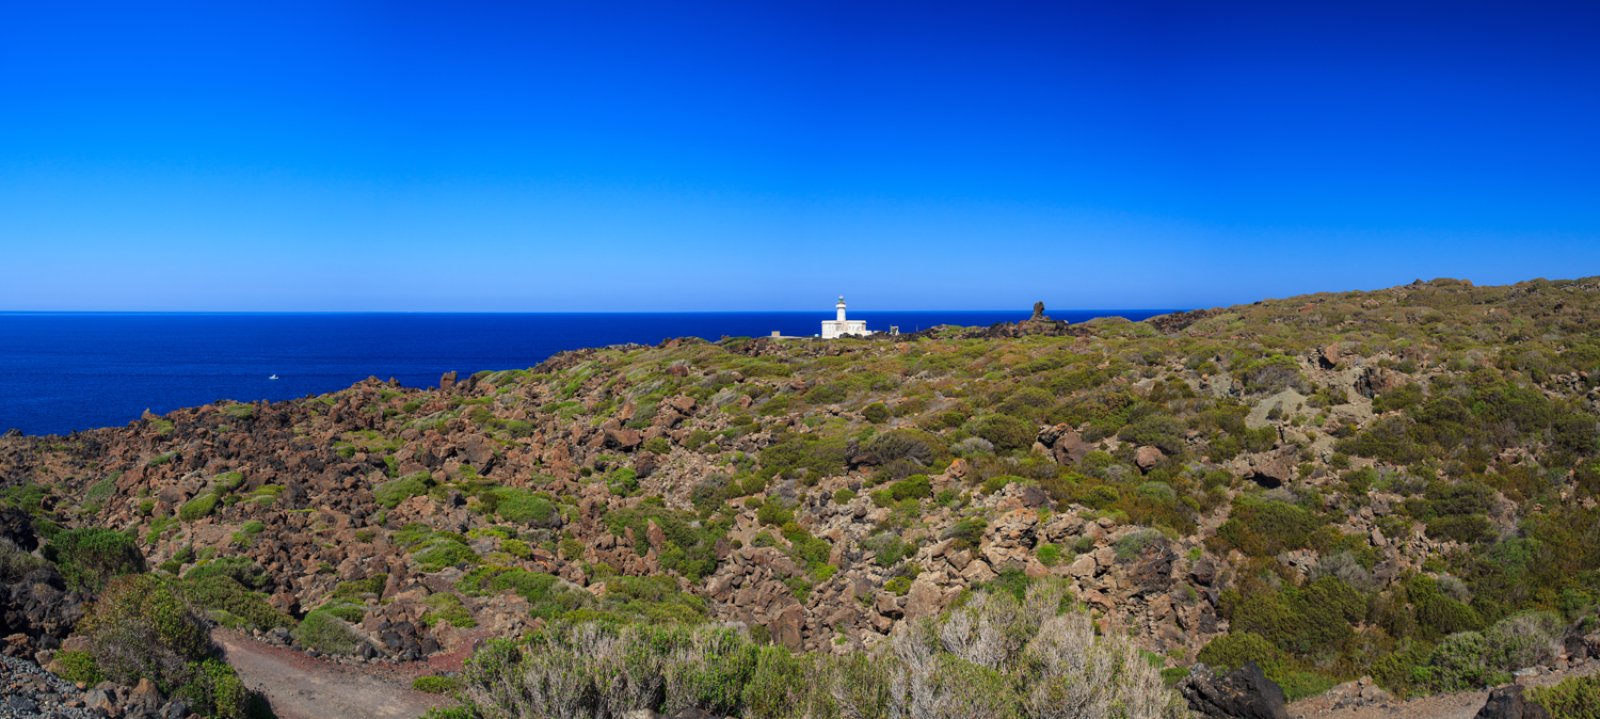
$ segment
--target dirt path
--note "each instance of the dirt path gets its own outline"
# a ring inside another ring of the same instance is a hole
[[[408,679],[401,671],[377,669],[369,670],[318,660],[287,648],[265,645],[238,634],[218,631],[212,636],[223,649],[227,659],[236,669],[246,685],[264,693],[279,719],[415,719],[432,707],[447,704],[445,699],[411,690]]]

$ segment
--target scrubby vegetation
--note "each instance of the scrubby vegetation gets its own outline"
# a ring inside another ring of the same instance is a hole
[[[133,540],[123,533],[93,527],[67,530],[60,533],[44,548],[45,556],[56,564],[71,587],[84,592],[97,592],[109,581],[118,576],[144,571],[144,557],[137,549]]]
[[[1547,710],[1553,719],[1600,719],[1600,675],[1590,675],[1566,679],[1554,686],[1533,688],[1527,692],[1526,698]]]
[[[92,669],[80,657],[75,659],[74,671],[82,675],[98,675],[129,685],[148,678],[164,693],[184,697],[203,715],[228,719],[250,716],[257,702],[228,665],[217,659],[205,623],[194,613],[180,592],[169,582],[150,574],[125,576],[111,581],[78,630],[88,639]]]
[[[207,619],[235,626],[292,629],[296,645],[333,653],[422,651],[406,632],[448,639],[456,627],[546,624],[544,639],[559,655],[581,641],[633,642],[658,631],[666,644],[815,671],[823,687],[839,661],[886,668],[922,618],[938,615],[974,586],[1045,575],[1060,579],[1111,628],[1128,627],[1174,676],[1196,660],[1227,667],[1254,660],[1296,697],[1365,675],[1405,696],[1479,685],[1549,659],[1554,645],[1600,607],[1600,282],[1592,279],[1484,288],[1444,280],[1372,292],[1315,295],[1130,322],[936,329],[916,336],[830,341],[684,340],[566,352],[532,369],[482,373],[429,391],[370,381],[331,395],[285,403],[204,407],[70,438],[0,438],[23,484],[4,489],[0,501],[39,517],[47,551],[75,587],[90,592],[142,567],[141,551]],[[1021,665],[968,667],[929,647],[953,682],[1006,681]],[[764,716],[754,668],[719,704]],[[991,710],[1028,715],[1023,696],[1000,691]],[[707,622],[742,622],[749,631],[717,634]],[[61,529],[92,520],[121,531]],[[526,663],[526,649],[510,644],[504,660]]]
[[[689,710],[762,719],[785,717],[972,717],[1059,718],[1113,716],[1140,719],[1182,716],[1181,703],[1156,670],[1126,638],[1097,635],[1087,614],[1071,608],[1070,598],[1058,583],[1032,585],[1021,599],[1006,591],[976,593],[941,619],[907,626],[877,654],[796,654],[780,646],[760,645],[739,629],[706,625],[552,624],[523,641],[495,640],[470,659],[463,677],[461,717],[619,717],[638,710],[673,712]]]

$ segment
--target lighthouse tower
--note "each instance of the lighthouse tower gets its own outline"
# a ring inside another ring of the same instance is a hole
[[[872,333],[866,327],[866,322],[862,320],[853,321],[847,320],[845,299],[841,294],[836,305],[836,320],[822,322],[821,335],[822,339],[833,339],[845,336],[864,336]]]

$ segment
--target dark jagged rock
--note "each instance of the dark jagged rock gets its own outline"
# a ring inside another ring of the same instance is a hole
[[[1179,684],[1180,692],[1193,710],[1204,716],[1214,719],[1288,719],[1285,697],[1280,687],[1268,678],[1254,662],[1249,662],[1228,675],[1219,676],[1204,664],[1195,665],[1189,676]]]
[[[1550,714],[1542,706],[1526,700],[1523,695],[1524,687],[1515,684],[1492,689],[1486,703],[1476,715],[1476,719],[1550,719]]]
[[[31,552],[39,547],[37,537],[30,517],[25,511],[11,507],[0,507],[0,539],[8,540],[17,547],[26,552]]]

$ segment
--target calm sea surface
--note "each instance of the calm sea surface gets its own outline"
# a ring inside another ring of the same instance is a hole
[[[813,336],[830,313],[804,312],[752,313],[331,314],[75,313],[0,313],[0,431],[14,427],[30,434],[52,434],[131,422],[147,408],[157,413],[220,400],[280,400],[338,390],[372,375],[417,387],[436,385],[442,373],[530,367],[562,350],[622,343],[653,344],[672,337],[760,336],[777,329],[787,335]],[[878,331],[897,324],[904,333],[941,324],[983,325],[1026,318],[1026,313],[989,311],[862,312],[850,313]],[[1051,316],[1075,322],[1113,315],[1139,320],[1165,311],[1052,311]]]

